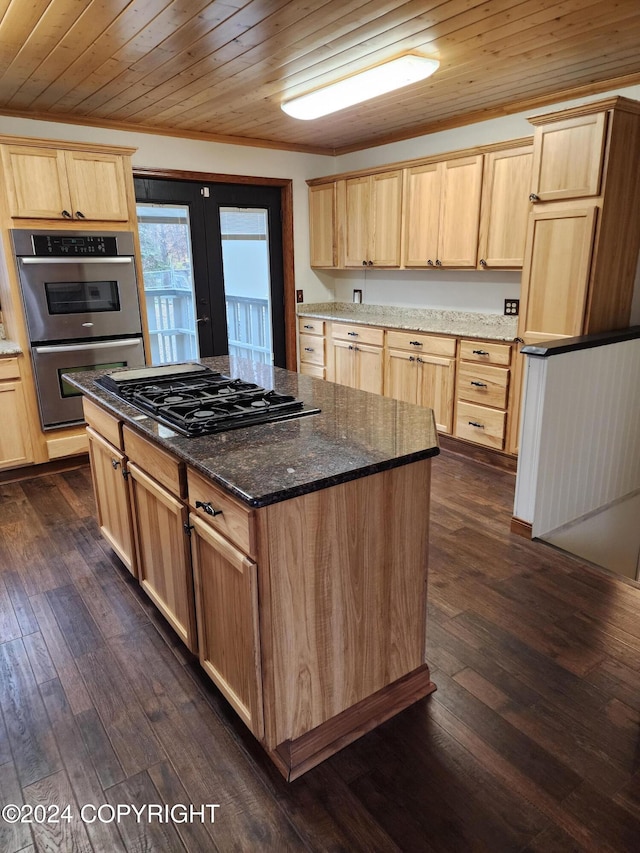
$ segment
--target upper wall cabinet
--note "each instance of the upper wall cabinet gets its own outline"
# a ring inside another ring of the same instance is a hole
[[[476,267],[482,182],[483,154],[416,166],[405,170],[405,186],[404,247],[403,266],[408,267]]]
[[[530,206],[528,197],[531,180],[533,152],[532,146],[522,146],[485,154],[478,255],[480,268],[522,268]]]
[[[534,156],[531,191],[531,201],[536,202],[552,201],[597,196],[600,192],[603,157],[607,125],[607,112],[579,116],[560,121],[542,124],[536,128],[534,136]]]
[[[2,160],[11,218],[63,220],[125,221],[129,220],[124,159],[121,155],[84,151],[64,150],[48,147],[6,144],[1,146]]]
[[[336,204],[336,181],[325,184],[309,187],[310,262],[311,266],[317,268],[334,268],[337,264]]]
[[[402,170],[387,172],[346,179],[344,188],[345,216],[344,232],[345,236],[344,267],[380,266],[379,267],[400,267],[400,254],[402,193]]]

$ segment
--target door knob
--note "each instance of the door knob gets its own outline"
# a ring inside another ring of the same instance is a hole
[[[196,318],[196,323],[208,323],[210,319],[208,316],[202,316],[204,317],[200,317]]]

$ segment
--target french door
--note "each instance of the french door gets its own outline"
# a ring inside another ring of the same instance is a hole
[[[135,177],[135,186],[152,364],[162,364],[226,353],[285,367],[284,287],[280,188],[239,184],[220,184],[153,178]]]

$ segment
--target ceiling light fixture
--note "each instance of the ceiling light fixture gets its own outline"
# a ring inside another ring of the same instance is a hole
[[[283,111],[295,118],[306,120],[317,118],[395,90],[427,78],[439,68],[439,61],[414,54],[407,54],[400,57],[286,102],[281,105]]]

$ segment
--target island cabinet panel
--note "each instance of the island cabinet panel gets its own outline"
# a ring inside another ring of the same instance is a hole
[[[197,615],[199,653],[201,665],[251,731],[261,740],[264,733],[264,719],[262,707],[262,680],[261,676],[257,565],[215,530],[208,522],[191,513],[190,518]]]
[[[135,556],[130,496],[125,475],[127,474],[126,458],[122,452],[108,442],[90,427],[86,427],[99,527],[102,534],[131,573],[137,577],[137,568]]]
[[[134,464],[130,462],[129,469],[138,570],[138,578],[143,588],[191,652],[197,652],[197,640],[195,620],[195,610],[189,541],[185,527],[189,514],[184,503],[175,497]]]
[[[289,766],[292,777],[335,751],[335,741],[350,742],[390,715],[395,683],[412,673],[420,696],[433,689],[425,663],[426,595],[430,468],[427,460],[358,479],[260,509],[261,621],[263,628],[263,659],[271,662],[265,671],[265,740]],[[370,719],[372,708],[367,702],[377,703],[375,723]],[[297,744],[306,745],[296,759]]]

